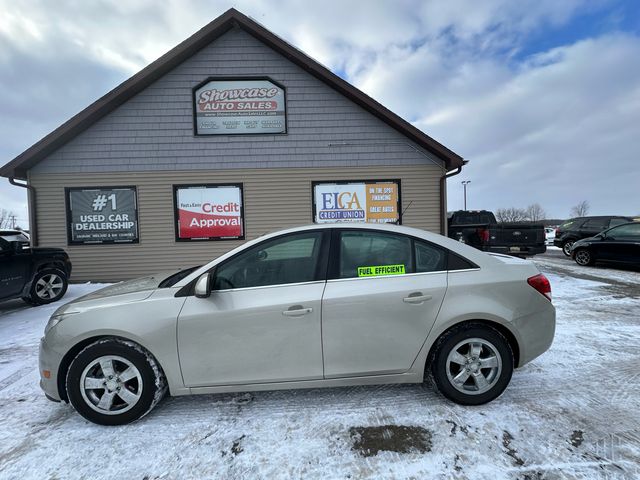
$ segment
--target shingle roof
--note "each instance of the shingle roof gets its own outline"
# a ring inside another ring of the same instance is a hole
[[[376,101],[261,25],[237,10],[232,8],[217,18],[187,39],[96,101],[40,140],[8,163],[0,168],[0,176],[26,179],[26,172],[32,167],[106,115],[232,28],[239,27],[267,45],[380,119],[426,150],[444,161],[448,170],[462,166],[465,162],[463,158],[430,137]]]

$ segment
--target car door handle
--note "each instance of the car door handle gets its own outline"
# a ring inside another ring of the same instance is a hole
[[[416,304],[420,304],[424,302],[432,299],[432,295],[424,295],[420,292],[414,292],[408,296],[403,298],[404,303]]]
[[[311,307],[305,308],[300,305],[294,305],[281,313],[285,316],[293,317],[302,316],[310,313],[314,310]]]

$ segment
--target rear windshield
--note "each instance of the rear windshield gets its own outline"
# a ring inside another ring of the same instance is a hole
[[[467,224],[489,224],[494,222],[494,216],[490,213],[473,213],[469,212],[467,213],[456,213],[453,219],[453,223],[462,225]]]

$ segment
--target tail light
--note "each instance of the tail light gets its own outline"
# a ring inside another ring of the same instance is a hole
[[[477,229],[477,233],[482,243],[485,244],[489,242],[489,239],[490,233],[488,229]]]
[[[534,276],[527,279],[527,283],[536,290],[543,295],[550,301],[552,300],[551,285],[548,279],[542,274],[539,274]]]

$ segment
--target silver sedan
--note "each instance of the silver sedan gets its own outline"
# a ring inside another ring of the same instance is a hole
[[[68,402],[84,417],[101,425],[125,424],[145,416],[168,392],[174,395],[398,383],[420,383],[430,376],[440,392],[452,401],[467,405],[483,404],[498,397],[508,385],[513,371],[549,349],[554,336],[555,314],[548,280],[530,262],[505,256],[487,254],[440,235],[408,227],[364,224],[331,224],[288,229],[255,239],[200,267],[115,284],[61,306],[48,321],[40,348],[41,386],[49,399]]]

